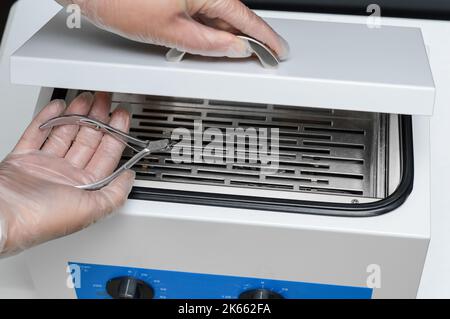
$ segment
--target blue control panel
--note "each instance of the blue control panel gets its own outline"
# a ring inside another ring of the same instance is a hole
[[[194,273],[113,266],[89,264],[70,262],[69,266],[78,299],[96,299],[111,298],[106,289],[109,281],[119,278],[133,278],[151,288],[154,298],[159,299],[236,299],[244,292],[258,289],[272,292],[284,298],[303,299],[309,298],[330,299],[342,298],[361,299],[370,299],[372,295],[372,289],[365,287],[339,286],[335,285],[254,278],[220,275]]]

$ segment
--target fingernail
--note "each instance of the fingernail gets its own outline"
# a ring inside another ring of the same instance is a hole
[[[279,56],[280,60],[286,60],[289,58],[290,54],[290,48],[289,44],[283,37],[279,36],[280,41],[281,51],[279,52]]]
[[[104,97],[105,98],[110,100],[112,97],[112,93],[108,92],[98,91],[99,92],[95,92],[95,98],[100,98],[100,99]]]
[[[94,95],[90,92],[84,92],[79,95],[79,98],[83,99],[86,103],[87,104],[92,104],[94,100]]]
[[[114,115],[115,113],[117,117],[117,122],[119,122],[118,124],[124,127],[129,125],[130,118],[130,114],[127,108],[124,104],[120,104],[114,111]]]
[[[234,58],[241,58],[250,57],[253,53],[250,44],[247,40],[238,38],[234,42],[232,46],[228,51],[226,55],[227,57]]]
[[[278,52],[278,57],[283,61],[289,59],[289,56],[291,52],[291,50],[288,42],[280,35],[279,37],[280,43],[280,52]]]
[[[51,103],[47,106],[49,109],[50,113],[59,115],[66,107],[66,103],[64,100],[58,99],[50,102]]]
[[[128,111],[131,109],[131,105],[130,103],[122,102],[118,104],[115,110],[117,110],[115,111],[121,110],[127,113],[131,113]]]
[[[131,192],[134,185],[134,183],[136,176],[136,172],[132,170],[128,170],[127,172],[130,176],[129,185],[128,194]]]

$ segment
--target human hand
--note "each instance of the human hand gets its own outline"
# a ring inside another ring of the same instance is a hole
[[[124,145],[112,137],[87,127],[65,126],[43,131],[39,127],[46,121],[63,113],[85,115],[107,123],[116,128],[126,132],[129,128],[130,119],[128,113],[122,109],[116,109],[109,120],[109,114],[111,105],[110,94],[98,93],[94,96],[89,93],[83,93],[74,100],[65,111],[65,102],[57,100],[52,102],[41,111],[26,130],[14,150],[0,165],[0,224],[2,224],[3,246],[0,239],[0,255],[10,255],[46,241],[70,234],[80,230],[106,216],[120,206],[124,204],[133,184],[134,172],[128,170],[108,186],[98,191],[84,191],[73,186],[94,182],[111,174],[120,160]]]
[[[79,5],[84,15],[99,27],[136,41],[164,46],[195,54],[210,56],[247,57],[251,55],[252,51],[248,42],[235,36],[235,34],[247,35],[256,39],[270,47],[278,56],[282,60],[287,58],[289,53],[289,47],[286,41],[280,36],[264,21],[238,0],[56,0],[63,5],[74,4]]]

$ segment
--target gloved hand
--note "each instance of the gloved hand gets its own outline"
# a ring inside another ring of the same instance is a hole
[[[251,50],[247,41],[238,38],[233,34],[243,34],[254,38],[264,43],[275,51],[281,60],[286,59],[290,51],[287,42],[273,31],[264,21],[238,0],[55,0],[63,5],[74,4],[79,5],[83,14],[98,27],[107,30],[136,41],[164,46],[195,54],[210,56],[244,57],[251,56]]]
[[[0,247],[0,256],[10,255],[46,241],[76,232],[106,216],[125,202],[133,184],[134,172],[128,170],[108,186],[98,191],[84,191],[73,186],[94,182],[109,175],[117,166],[124,148],[123,144],[112,137],[87,127],[63,126],[55,128],[51,131],[40,131],[39,126],[48,120],[63,113],[85,115],[110,124],[112,126],[123,131],[127,131],[130,123],[129,115],[124,109],[116,109],[109,120],[111,102],[109,93],[98,93],[94,96],[89,93],[83,93],[74,100],[66,111],[64,101],[53,101],[40,112],[27,129],[13,151],[0,165],[0,224],[4,247]]]

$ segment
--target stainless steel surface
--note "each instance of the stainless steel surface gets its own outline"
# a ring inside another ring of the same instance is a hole
[[[250,37],[246,36],[242,36],[238,36],[238,37],[248,42],[250,47],[252,51],[258,58],[260,62],[264,68],[274,68],[278,66],[280,62],[276,54],[268,47],[262,43]],[[172,62],[181,62],[186,54],[187,52],[179,51],[176,47],[167,52],[166,57],[167,61]]]
[[[247,40],[253,52],[259,59],[264,68],[273,68],[277,67],[280,62],[276,54],[268,47],[262,43],[252,38],[245,36],[237,36],[242,39]]]
[[[198,163],[174,163],[169,153],[157,153],[147,157],[134,167],[138,180],[169,183],[172,189],[190,184],[218,186],[224,194],[238,188],[249,194],[250,190],[267,191],[276,191],[296,197],[292,194],[307,194],[322,195],[321,200],[335,200],[341,196],[344,202],[366,202],[366,198],[377,199],[386,197],[389,171],[384,164],[388,162],[389,150],[388,131],[390,119],[389,115],[373,113],[338,111],[330,109],[321,109],[201,100],[168,98],[125,94],[115,94],[113,98],[115,104],[128,103],[132,116],[132,126],[130,134],[140,139],[158,140],[171,137],[173,129],[178,128],[194,129],[194,121],[202,121],[203,129],[216,128],[225,133],[226,128],[280,128],[279,151],[280,162],[278,171],[268,175],[261,174],[261,165],[229,163],[218,164]],[[122,158],[125,162],[135,154],[128,149]],[[400,156],[398,148],[395,152],[391,156]]]
[[[391,195],[397,188],[401,179],[401,173],[402,169],[401,164],[401,160],[400,147],[402,142],[401,140],[399,127],[400,125],[399,121],[398,116],[394,115],[390,115],[390,120],[388,133],[389,135],[388,139],[389,141],[389,155],[387,159],[387,168],[389,173],[384,175],[388,176],[387,181],[387,195]]]
[[[179,49],[173,48],[169,50],[166,55],[166,60],[170,62],[181,62],[184,57],[186,54],[186,52],[182,51],[177,50]]]

